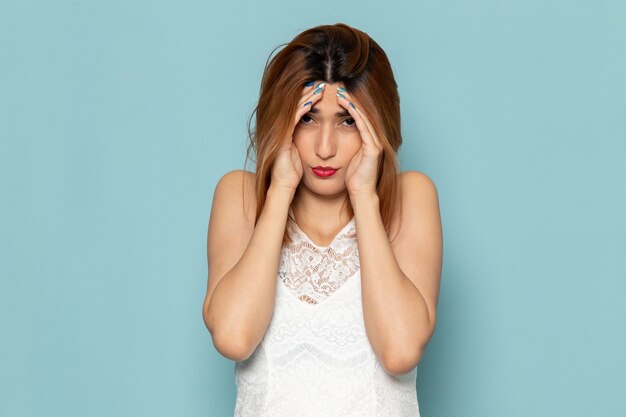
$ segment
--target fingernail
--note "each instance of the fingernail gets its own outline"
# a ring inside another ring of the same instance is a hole
[[[323,90],[323,88],[317,88],[314,92],[313,94],[318,94],[319,92]]]
[[[317,87],[317,88],[321,88],[325,86],[326,84],[326,82],[322,82],[318,84]]]
[[[305,103],[304,104],[303,106],[311,105],[312,103],[312,101],[309,101]]]
[[[306,83],[305,86],[305,87],[309,87],[313,85],[315,83],[312,81],[310,81]]]
[[[352,108],[356,109],[355,105],[351,102],[349,102],[349,104]]]
[[[347,91],[346,89],[342,87],[338,87],[337,91],[342,92],[347,92]]]
[[[338,96],[345,99],[346,97],[342,94],[338,92],[337,91],[337,96]]]

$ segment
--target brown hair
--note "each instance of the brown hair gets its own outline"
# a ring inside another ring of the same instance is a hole
[[[287,45],[266,63],[261,84],[259,101],[248,122],[248,134],[249,142],[245,160],[250,159],[250,150],[254,149],[256,156],[256,172],[255,191],[257,203],[255,225],[263,208],[271,179],[271,168],[279,150],[281,140],[290,132],[304,84],[312,80],[320,80],[330,83],[342,82],[348,93],[362,105],[360,109],[369,118],[383,147],[377,184],[377,193],[379,197],[381,218],[387,232],[400,195],[397,175],[399,171],[397,152],[402,143],[399,94],[390,63],[383,49],[366,33],[342,23],[331,25],[320,25],[299,33],[291,42],[277,46],[272,53],[281,46]],[[355,215],[347,195],[345,203],[351,216]],[[255,111],[257,116],[255,130],[249,127]],[[291,242],[286,229],[282,243]],[[290,215],[289,221],[295,221]]]

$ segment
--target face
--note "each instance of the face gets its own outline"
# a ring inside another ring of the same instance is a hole
[[[343,86],[342,82],[341,83],[327,84],[322,92],[322,98],[313,104],[311,110],[302,117],[294,129],[293,141],[299,153],[304,171],[301,182],[312,191],[322,194],[334,194],[345,190],[345,172],[351,160],[361,147],[362,140],[354,119],[350,115],[348,111],[337,102],[336,89]],[[320,177],[312,169],[319,166],[336,168],[337,170],[333,175]],[[315,84],[322,82],[318,80]]]

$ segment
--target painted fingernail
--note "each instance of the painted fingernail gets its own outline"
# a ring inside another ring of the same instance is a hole
[[[346,97],[342,94],[338,92],[337,91],[337,96],[338,96],[345,99]]]
[[[356,109],[355,105],[351,102],[349,102],[349,104],[352,108]]]
[[[323,88],[317,88],[314,92],[313,94],[318,94],[319,92],[323,90]]]
[[[317,87],[318,88],[323,88],[326,84],[326,82],[322,82],[318,84]]]
[[[306,83],[305,86],[305,87],[309,87],[313,85],[315,83],[312,81],[310,81]]]
[[[344,93],[348,91],[346,89],[342,87],[338,87],[337,91],[341,92],[345,92]]]
[[[311,105],[312,103],[312,101],[309,101],[305,103],[304,104],[303,106]]]

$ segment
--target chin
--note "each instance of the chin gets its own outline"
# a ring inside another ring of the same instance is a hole
[[[347,189],[342,176],[335,177],[336,173],[332,178],[318,178],[315,174],[311,173],[300,183],[308,188],[307,189],[316,194],[325,195],[334,195],[342,193]]]

